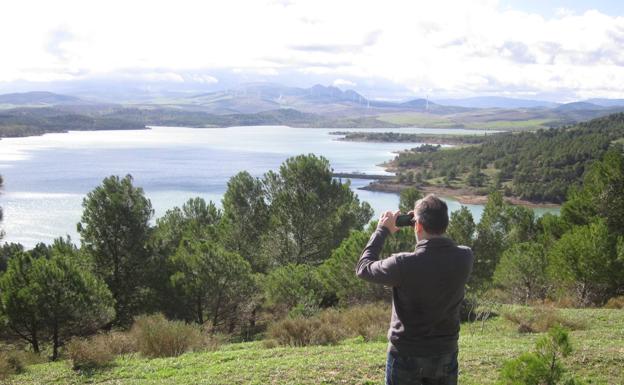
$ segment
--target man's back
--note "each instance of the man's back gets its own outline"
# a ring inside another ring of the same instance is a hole
[[[455,245],[452,240],[442,237],[419,241],[413,253],[399,253],[374,264],[378,259],[384,241],[389,231],[382,227],[377,229],[368,243],[356,268],[357,275],[366,280],[391,286],[393,290],[393,309],[388,337],[390,344],[389,348],[403,354],[418,355],[433,355],[456,350],[459,328],[459,308],[464,296],[464,288],[472,267],[473,257],[472,252],[469,248]]]
[[[456,351],[460,323],[459,311],[464,295],[464,287],[471,271],[473,256],[469,248],[456,246],[454,242],[447,238],[434,238],[418,242],[415,253],[403,253],[395,255],[402,277],[398,285],[393,287],[393,308],[389,338],[391,347],[402,353],[417,355],[426,355]]]
[[[456,385],[458,378],[458,341],[460,324],[459,311],[464,295],[464,288],[472,269],[473,255],[469,248],[455,245],[453,241],[443,236],[449,224],[447,205],[444,201],[431,194],[416,202],[409,222],[397,211],[387,211],[382,214],[377,228],[368,242],[356,267],[357,276],[368,281],[391,286],[393,290],[393,306],[388,338],[389,342],[386,366],[386,384],[393,385],[411,384],[416,385],[433,384]],[[414,252],[394,254],[387,259],[379,259],[386,236],[399,230],[399,222],[403,226],[411,225],[418,241]]]

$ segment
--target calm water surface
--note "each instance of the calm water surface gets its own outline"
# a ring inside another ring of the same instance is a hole
[[[181,205],[191,197],[199,196],[219,204],[228,180],[239,171],[246,170],[256,177],[271,169],[276,170],[285,159],[293,155],[313,153],[327,157],[336,172],[361,172],[379,174],[386,172],[378,165],[392,158],[394,152],[419,145],[416,143],[366,143],[335,141],[336,137],[328,134],[337,129],[307,129],[284,127],[264,126],[206,129],[158,127],[150,130],[77,132],[22,138],[0,139],[0,173],[4,179],[4,189],[0,197],[0,205],[4,211],[4,220],[0,226],[7,232],[4,241],[20,242],[29,247],[41,241],[46,242],[66,234],[77,240],[76,224],[80,218],[82,209],[81,204],[85,194],[101,183],[103,178],[113,174],[119,175],[132,174],[136,185],[143,187],[154,207],[157,217],[162,215],[170,208]],[[367,201],[375,208],[376,216],[384,210],[398,207],[398,195],[357,189],[369,183],[364,180],[352,180],[352,187],[361,200]],[[469,134],[481,134],[477,130],[404,128],[400,129],[366,129],[372,132],[388,132]],[[479,205],[468,205],[476,219],[480,218],[483,208]],[[457,210],[461,205],[448,198],[449,210]]]

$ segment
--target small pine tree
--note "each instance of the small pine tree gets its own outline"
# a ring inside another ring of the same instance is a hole
[[[30,253],[24,252],[18,253],[9,261],[7,270],[0,278],[0,313],[7,329],[17,337],[22,338],[31,345],[35,353],[39,353],[41,341],[49,339],[52,344],[53,360],[58,359],[59,349],[71,336],[91,333],[114,318],[113,301],[112,295],[103,281],[95,277],[82,263],[78,256],[67,249],[68,245],[64,240],[58,239],[51,248],[51,258],[33,257]]]
[[[580,385],[583,383],[571,376],[565,376],[566,371],[560,360],[571,354],[572,350],[567,330],[560,326],[555,326],[549,330],[547,335],[539,339],[536,343],[535,351],[524,353],[519,357],[506,362],[503,366],[500,376],[499,385]]]

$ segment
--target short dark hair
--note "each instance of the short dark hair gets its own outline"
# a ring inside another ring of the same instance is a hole
[[[419,200],[416,201],[414,210],[415,216],[419,223],[421,223],[424,229],[427,233],[439,235],[445,233],[449,223],[448,210],[446,203],[435,195],[430,194]]]

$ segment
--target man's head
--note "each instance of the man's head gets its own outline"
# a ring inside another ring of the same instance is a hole
[[[429,195],[415,202],[414,214],[416,222],[415,231],[417,239],[423,239],[431,237],[439,236],[445,233],[449,223],[448,210],[446,203],[431,193]]]

